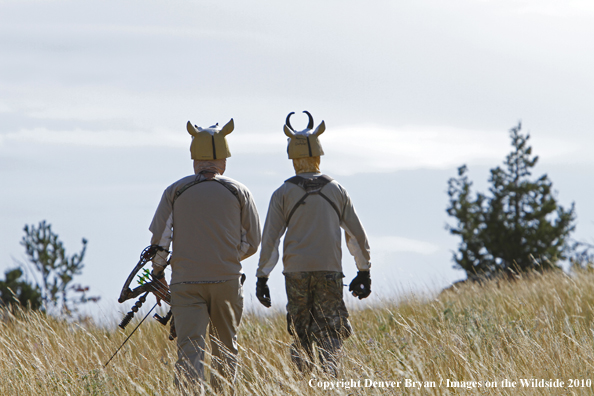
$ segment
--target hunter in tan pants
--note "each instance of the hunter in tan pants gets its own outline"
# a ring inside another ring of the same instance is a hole
[[[256,253],[260,240],[260,226],[258,214],[250,192],[244,185],[223,175],[226,165],[226,158],[230,156],[224,136],[233,130],[233,120],[220,129],[217,125],[207,128],[198,128],[188,122],[187,129],[193,137],[191,148],[195,174],[181,179],[169,186],[164,192],[150,227],[153,236],[150,243],[168,249],[172,243],[172,253],[168,264],[165,254],[158,254],[153,261],[153,275],[161,280],[164,289],[167,285],[164,276],[164,267],[171,264],[171,306],[178,338],[178,360],[176,364],[176,381],[183,388],[201,387],[197,383],[204,379],[204,360],[207,330],[209,335],[212,360],[210,383],[215,391],[222,389],[223,380],[232,384],[235,377],[237,346],[237,330],[240,323],[243,309],[243,282],[245,278],[240,261]]]

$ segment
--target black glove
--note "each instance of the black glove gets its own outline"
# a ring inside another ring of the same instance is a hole
[[[349,286],[349,290],[354,297],[358,297],[360,299],[367,298],[371,293],[371,280],[369,271],[358,271],[357,275],[352,281]]]
[[[271,307],[271,303],[269,287],[267,285],[268,278],[262,277],[258,277],[256,285],[256,296],[262,305],[268,308]]]

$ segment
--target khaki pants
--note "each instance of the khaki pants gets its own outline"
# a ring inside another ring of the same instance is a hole
[[[171,305],[178,337],[178,360],[176,364],[176,381],[188,381],[204,380],[204,358],[206,331],[208,327],[212,357],[212,366],[222,376],[230,382],[234,381],[237,362],[236,357],[238,352],[237,339],[237,330],[240,323],[243,309],[243,290],[240,278],[219,283],[187,284],[171,284]],[[211,373],[211,386],[216,390],[221,390],[221,384],[216,375]]]

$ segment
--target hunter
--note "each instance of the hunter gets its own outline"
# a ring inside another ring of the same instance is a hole
[[[358,273],[351,283],[349,289],[356,298],[363,299],[371,294],[370,261],[370,251],[366,234],[347,192],[338,182],[320,172],[320,156],[324,154],[318,138],[326,130],[324,121],[314,130],[313,118],[309,112],[305,111],[309,119],[307,129],[295,132],[290,123],[291,113],[287,116],[284,131],[288,138],[288,157],[292,160],[296,176],[289,178],[272,195],[263,231],[262,246],[257,273],[256,296],[264,306],[271,307],[270,293],[267,281],[279,258],[279,245],[284,232],[283,260],[286,292],[288,300],[287,309],[287,320],[288,330],[295,340],[291,347],[291,359],[302,373],[308,373],[313,367],[313,356],[312,343],[316,342],[320,351],[319,357],[323,370],[333,376],[337,376],[338,360],[344,340],[353,334],[343,296],[343,277],[341,258],[341,228],[344,229],[347,246],[357,265]]]
[[[168,285],[163,272],[168,263],[166,253],[159,252],[153,261],[153,276],[161,280],[163,292],[169,287],[171,294],[171,305],[177,333],[178,357],[176,364],[176,383],[183,387],[201,385],[204,379],[204,358],[207,329],[209,336],[212,359],[210,383],[215,392],[222,390],[221,377],[233,384],[235,377],[238,350],[237,331],[242,317],[243,305],[243,283],[245,279],[242,269],[241,261],[255,253],[260,243],[261,230],[258,213],[250,191],[242,184],[223,175],[226,168],[226,160],[230,155],[226,137],[234,128],[233,118],[221,129],[217,124],[207,128],[197,127],[188,121],[187,130],[192,136],[190,151],[193,162],[194,174],[176,181],[165,190],[150,226],[152,234],[151,244],[160,246],[167,251],[172,243],[171,268],[171,279]]]

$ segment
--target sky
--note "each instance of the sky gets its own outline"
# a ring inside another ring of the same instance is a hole
[[[82,237],[89,241],[83,274],[75,280],[103,299],[90,310],[99,321],[113,323],[129,306],[116,303],[122,284],[150,239],[148,227],[164,188],[192,171],[186,121],[204,127],[234,119],[236,128],[228,138],[231,154],[225,175],[241,181],[252,191],[263,223],[271,193],[293,174],[282,129],[286,115],[294,111],[292,126],[301,130],[308,122],[303,110],[311,112],[317,125],[324,119],[322,170],[347,188],[369,236],[372,258],[372,296],[363,302],[346,297],[352,309],[408,293],[436,291],[466,277],[463,271],[454,269],[451,258],[458,241],[446,231],[447,181],[461,164],[467,164],[476,190],[486,191],[489,169],[501,164],[510,150],[509,129],[521,122],[539,159],[535,174],[548,174],[564,207],[575,201],[578,218],[574,238],[590,243],[594,234],[594,210],[590,208],[594,111],[594,4],[590,1],[515,0],[315,1],[144,1],[0,0],[0,273],[26,260],[21,242],[24,224],[51,223],[71,255],[80,250]],[[265,312],[254,297],[258,254],[244,262],[246,308],[257,313]],[[280,262],[270,278],[274,309],[282,311],[286,300]],[[355,263],[345,248],[342,260],[347,284],[356,275]]]

